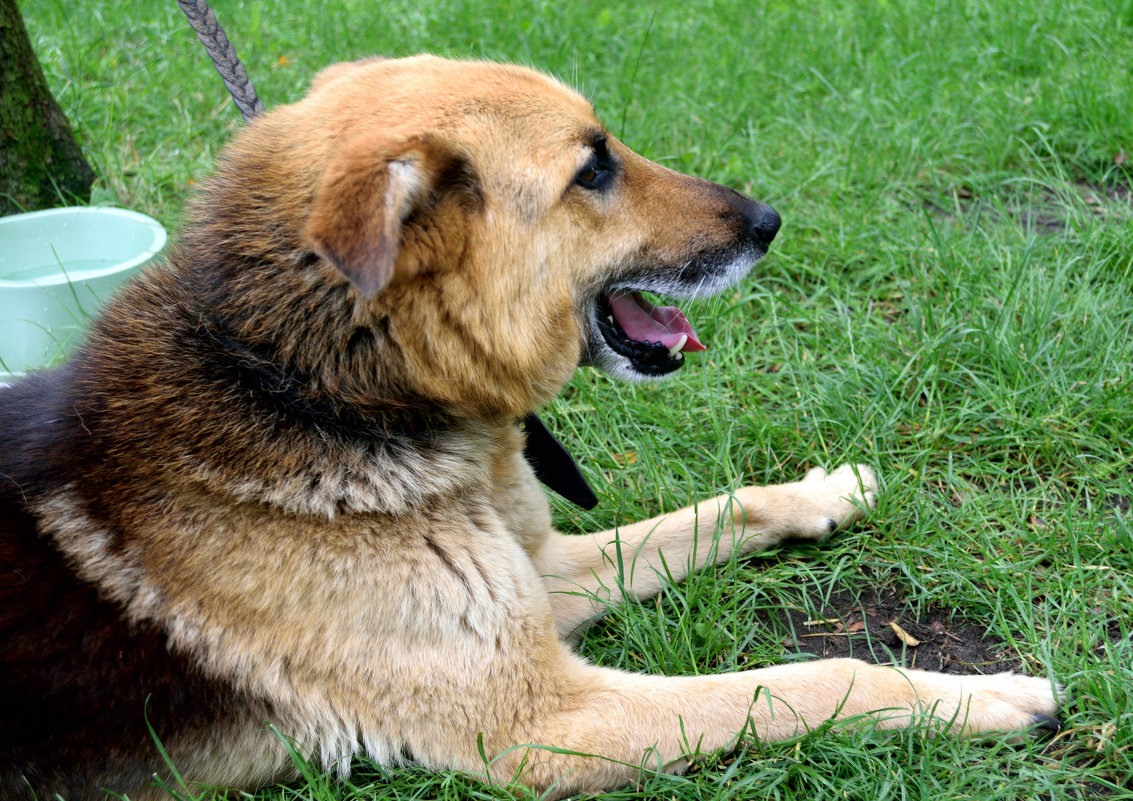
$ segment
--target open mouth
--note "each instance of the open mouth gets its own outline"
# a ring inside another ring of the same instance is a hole
[[[616,290],[602,294],[595,302],[593,324],[611,352],[629,364],[623,364],[641,376],[660,377],[678,370],[684,363],[684,353],[706,350],[683,313],[676,306],[655,306],[638,291]],[[599,362],[612,360],[598,358]]]
[[[672,268],[639,268],[629,272],[591,297],[582,363],[598,368],[615,377],[631,380],[659,379],[678,371],[685,363],[684,353],[706,350],[685,315],[675,306],[655,305],[642,292],[656,293],[666,297],[689,299],[714,296],[739,282],[765,253],[774,230],[762,239],[755,238],[713,254],[704,255]]]

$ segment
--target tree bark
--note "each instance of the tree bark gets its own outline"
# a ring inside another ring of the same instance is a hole
[[[87,203],[94,174],[81,152],[68,121],[51,93],[42,69],[36,57],[15,0],[0,0],[0,214],[28,211],[76,202]]]

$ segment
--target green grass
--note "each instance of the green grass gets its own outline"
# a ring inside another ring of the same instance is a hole
[[[795,479],[810,465],[865,461],[879,468],[885,488],[873,518],[819,546],[799,546],[711,569],[647,603],[620,606],[583,639],[582,652],[601,664],[674,673],[713,672],[783,660],[780,636],[752,625],[760,610],[815,604],[823,594],[884,583],[919,607],[940,606],[986,627],[1034,671],[1056,675],[1070,690],[1063,733],[1052,743],[959,742],[908,733],[821,732],[786,744],[751,744],[738,755],[710,761],[685,777],[650,777],[610,798],[929,799],[1133,798],[1133,513],[1133,206],[1116,191],[1133,183],[1133,67],[1133,1],[876,2],[493,2],[394,0],[217,0],[215,6],[268,107],[296,98],[315,70],[337,59],[423,51],[521,61],[551,71],[590,96],[614,133],[655,161],[735,186],[777,206],[785,225],[771,255],[736,292],[686,309],[709,349],[666,385],[628,386],[582,370],[545,416],[571,446],[604,498],[590,514],[556,503],[557,522],[567,531],[609,527],[745,483]],[[51,82],[101,177],[95,195],[151,214],[176,229],[186,196],[240,120],[211,64],[172,2],[31,0],[21,5]],[[513,798],[458,777],[361,765],[347,785],[322,779],[262,792],[260,798]]]

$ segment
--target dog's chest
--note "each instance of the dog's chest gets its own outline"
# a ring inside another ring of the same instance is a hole
[[[550,509],[543,487],[521,452],[515,451],[497,460],[492,477],[492,491],[491,502],[496,514],[508,532],[512,534],[529,555],[533,555],[552,531],[552,525]]]

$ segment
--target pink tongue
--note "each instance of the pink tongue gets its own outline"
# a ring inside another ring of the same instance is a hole
[[[680,350],[685,353],[705,350],[685,316],[678,308],[672,306],[660,307],[653,306],[636,291],[630,294],[610,293],[608,299],[613,315],[627,337],[638,342],[660,343],[669,349],[680,343],[682,335],[688,336]]]

